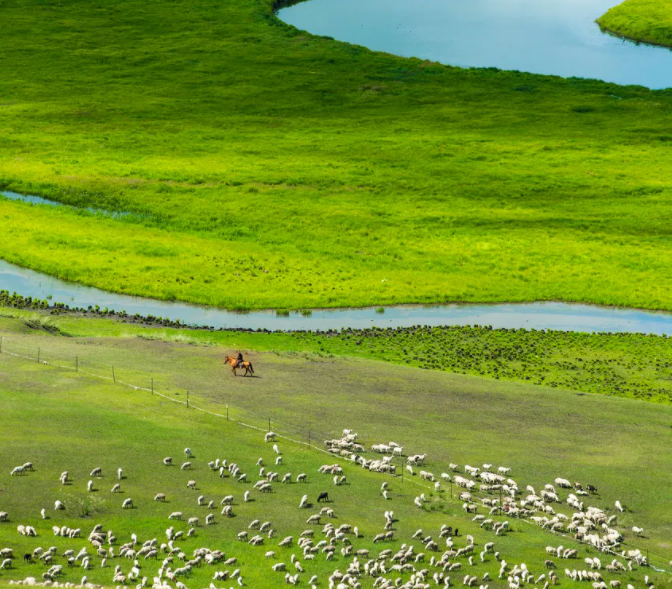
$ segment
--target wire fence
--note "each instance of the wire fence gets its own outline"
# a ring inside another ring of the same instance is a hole
[[[265,417],[246,409],[203,397],[191,390],[176,390],[171,395],[166,384],[148,373],[124,366],[118,367],[78,355],[66,355],[42,346],[36,347],[21,341],[8,341],[8,337],[0,336],[0,354],[35,362],[42,365],[102,380],[138,391],[146,392],[196,411],[232,422],[242,427],[266,433],[273,431],[277,437],[321,453],[342,464],[356,465],[350,458],[328,451],[323,442],[334,437],[332,433],[285,422],[269,417]],[[395,473],[381,473],[402,483],[409,483],[421,489],[431,492],[435,491],[435,486],[406,472],[406,457],[398,456],[392,459],[392,465],[396,467]],[[455,505],[461,504],[460,494],[465,491],[450,481],[440,481],[445,492],[442,500]],[[672,575],[668,559],[647,549],[645,554],[656,571]],[[493,497],[489,492],[472,492],[473,501]],[[548,533],[564,538],[569,537],[566,531],[558,531],[545,528]],[[537,527],[535,522],[523,518],[515,520]],[[206,403],[222,406],[216,411],[205,407]],[[613,550],[603,550],[616,557],[622,556]],[[500,511],[499,515],[506,515]]]

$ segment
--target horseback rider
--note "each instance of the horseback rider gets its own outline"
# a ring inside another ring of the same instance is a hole
[[[236,358],[236,363],[235,368],[239,368],[242,367],[243,360],[243,356],[242,352],[239,351]]]

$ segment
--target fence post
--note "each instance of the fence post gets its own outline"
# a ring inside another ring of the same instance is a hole
[[[78,372],[78,356],[76,356],[75,367],[75,371]]]
[[[113,383],[116,384],[116,379],[114,367],[112,367],[112,371]]]
[[[311,447],[311,439],[310,430],[308,430],[308,446]]]
[[[272,431],[271,430],[271,420],[269,416],[268,421],[268,432]]]

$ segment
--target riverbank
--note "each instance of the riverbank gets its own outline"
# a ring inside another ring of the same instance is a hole
[[[0,183],[4,189],[47,197],[79,208],[74,210],[0,200],[0,253],[7,261],[61,278],[114,292],[237,309],[351,307],[440,302],[563,300],[632,307],[672,309],[671,161],[667,141],[672,96],[635,87],[492,70],[467,70],[388,55],[306,34],[278,21],[268,1],[151,3],[146,0],[58,4],[35,11],[27,0],[11,0],[3,6],[3,59],[9,73],[0,80],[0,123],[8,132],[0,147]],[[85,207],[130,214],[120,219],[85,212]],[[25,14],[42,44],[26,42]],[[85,21],[80,31],[67,24]]]
[[[672,0],[627,0],[611,9],[596,21],[603,31],[632,41],[668,47],[672,47]]]

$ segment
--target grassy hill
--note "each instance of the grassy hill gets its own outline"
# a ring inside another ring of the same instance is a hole
[[[597,21],[603,30],[638,42],[642,42],[665,46],[672,46],[672,3],[668,0],[628,0],[612,8]]]
[[[568,300],[670,309],[670,216],[670,94],[585,80],[556,78],[490,70],[468,70],[382,54],[297,31],[276,19],[269,0],[211,1],[109,1],[5,0],[0,7],[3,25],[0,90],[0,186],[43,195],[77,206],[135,213],[118,221],[82,212],[0,201],[5,230],[0,235],[0,252],[5,259],[55,275],[120,292],[243,308],[358,305],[402,302]]]

